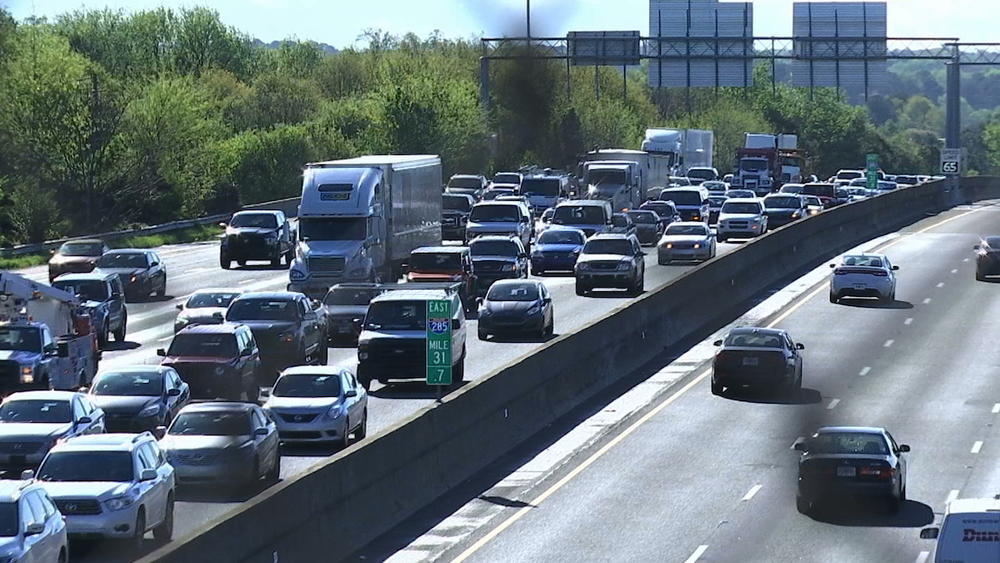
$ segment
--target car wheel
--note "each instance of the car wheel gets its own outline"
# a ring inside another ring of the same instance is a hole
[[[146,528],[146,516],[143,508],[140,508],[137,515],[134,529],[133,536],[130,540],[133,550],[139,552],[142,550]]]
[[[551,337],[554,333],[554,315],[553,317],[548,324],[545,335],[547,337]]]
[[[367,412],[367,408],[365,408],[362,415],[362,421],[355,430],[355,439],[360,440],[364,439],[367,435],[367,420],[368,416]]]
[[[57,561],[59,563],[67,563],[67,556],[66,552],[63,548],[59,553]]]
[[[457,386],[464,382],[464,375],[466,355],[466,350],[463,348],[458,364],[453,367],[452,380],[453,386]]]
[[[532,268],[531,274],[538,276],[544,275],[545,271],[543,268]]]
[[[153,529],[154,538],[158,541],[163,542],[167,542],[171,540],[173,534],[174,524],[174,499],[171,493],[167,500],[166,513],[163,522]]]
[[[658,265],[662,265],[665,266],[670,264],[672,260],[668,259],[664,259],[660,258],[662,259],[658,259]]]
[[[813,504],[800,496],[796,496],[796,507],[799,513],[806,515],[810,515],[813,510]]]
[[[294,260],[295,254],[295,253],[294,249],[290,249],[289,251],[285,253],[285,259],[286,265],[290,266]]]
[[[246,260],[238,260],[237,262],[240,267],[242,268],[246,266],[247,262]]]
[[[839,298],[835,293],[831,292],[829,295],[829,302],[835,304],[839,302]]]
[[[159,290],[155,294],[155,296],[161,298],[165,297],[166,293],[167,279],[165,273],[163,277],[162,284]]]
[[[220,254],[220,267],[225,270],[230,270],[232,262],[226,254]]]
[[[478,332],[478,336],[479,340],[483,340],[484,341],[488,339],[489,333],[481,329],[479,329]]]
[[[109,343],[111,334],[109,322],[105,322],[104,326],[103,326],[101,331],[98,335],[99,346],[103,348],[105,346]]]
[[[714,376],[711,381],[711,391],[713,395],[722,396],[724,393],[724,387],[721,383],[717,382]]]
[[[280,449],[275,453],[275,458],[271,468],[267,475],[267,479],[272,482],[276,482],[280,480],[281,468],[281,454]]]
[[[367,369],[363,368],[359,363],[357,370],[356,377],[366,391],[370,391],[371,381],[372,381],[371,377],[367,375]]]
[[[725,235],[720,235],[722,234],[718,235],[717,236],[717,240],[719,243],[723,243],[726,242],[727,239]]]
[[[336,442],[338,449],[345,449],[350,446],[351,442],[350,436],[351,428],[349,418],[345,422],[341,438]]]
[[[986,276],[983,274],[977,269],[975,276],[976,281],[986,281]]]
[[[585,296],[589,293],[589,288],[577,281],[575,287],[576,295],[581,296]]]
[[[319,365],[327,365],[329,358],[329,349],[327,345],[327,339],[324,335],[324,337],[320,339],[317,362],[318,361]]]
[[[122,321],[119,327],[114,332],[114,337],[117,342],[121,343],[125,341],[127,328],[127,312],[123,317]]]
[[[280,266],[281,264],[281,255],[280,253],[276,253],[270,260],[270,264],[272,268],[276,268]]]

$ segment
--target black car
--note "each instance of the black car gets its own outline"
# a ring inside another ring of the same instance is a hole
[[[442,240],[466,240],[466,225],[475,199],[471,195],[455,193],[443,193],[442,198]]]
[[[113,274],[118,276],[123,286],[126,298],[130,299],[143,298],[153,295],[160,297],[166,296],[167,271],[163,262],[155,251],[144,249],[119,249],[110,251],[102,255],[97,261],[95,272]]]
[[[791,194],[771,194],[763,198],[764,208],[764,212],[768,219],[767,222],[769,228],[776,228],[788,224],[809,215],[804,199],[800,196]]]
[[[529,273],[529,266],[528,255],[519,238],[499,235],[488,235],[476,238],[469,245],[475,276],[477,297],[486,295],[488,289],[496,280],[506,279],[527,278]]]
[[[246,293],[232,301],[224,317],[226,322],[242,324],[250,328],[260,349],[262,362],[267,378],[260,383],[267,385],[271,384],[279,371],[291,366],[315,363],[325,365],[328,358],[328,343],[326,333],[326,322],[316,309],[322,306],[318,302],[315,307],[304,294],[292,292],[273,292],[269,293]]]
[[[247,261],[254,260],[269,261],[272,267],[278,267],[283,257],[288,265],[293,261],[294,257],[296,237],[288,219],[282,211],[262,210],[260,211],[242,211],[234,214],[228,225],[224,224],[226,231],[222,238],[220,248],[220,266],[224,269],[229,269],[233,261],[237,261],[240,266],[245,266]]]
[[[227,323],[216,325],[197,325],[185,328],[175,335],[168,350],[158,349],[157,354],[164,358],[160,364],[174,369],[189,386],[191,399],[255,400],[259,395],[257,382],[261,368],[260,350],[249,327]]]
[[[631,216],[626,213],[614,213],[611,218],[611,225],[605,233],[609,233],[629,235],[633,235],[637,236],[637,228]]]
[[[801,390],[803,361],[800,351],[804,349],[804,344],[795,344],[785,330],[750,327],[740,327],[732,330],[725,339],[716,341],[714,345],[722,348],[714,357],[711,389],[713,394],[722,395],[724,391],[739,388],[777,388],[788,393],[797,393]]]
[[[654,200],[652,201],[647,201],[640,205],[640,210],[649,210],[655,212],[659,217],[664,230],[670,223],[681,221],[681,216],[673,202],[667,201],[660,201]]]
[[[105,431],[135,433],[154,430],[161,426],[168,426],[178,412],[190,400],[190,388],[173,368],[153,365],[138,365],[102,371],[95,377],[89,391],[90,400],[105,412]]]
[[[977,251],[976,268],[976,281],[985,281],[987,276],[1000,275],[1000,236],[987,236],[980,243],[973,248]]]
[[[902,503],[906,498],[907,476],[907,460],[902,454],[910,452],[910,446],[897,443],[885,428],[863,427],[823,427],[807,439],[796,443],[793,449],[802,452],[798,466],[797,509],[804,514],[808,514],[820,503],[826,500],[839,500],[846,496],[853,497],[877,497],[885,500],[887,509],[892,513],[898,512]]]
[[[554,315],[551,296],[543,283],[536,280],[499,280],[491,286],[479,309],[478,324],[478,335],[480,340],[485,340],[492,334],[528,334],[542,338],[552,335],[554,331]]]
[[[709,205],[709,224],[716,224],[723,205],[728,198],[726,195],[711,195],[708,197]]]
[[[640,209],[627,211],[627,216],[634,222],[636,229],[636,235],[641,244],[656,244],[663,232],[665,228],[659,217],[654,211]]]

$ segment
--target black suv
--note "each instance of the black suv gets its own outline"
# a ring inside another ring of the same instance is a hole
[[[220,254],[220,266],[224,269],[229,269],[233,260],[244,266],[248,260],[259,260],[270,261],[272,267],[278,267],[283,256],[289,265],[294,259],[295,235],[283,211],[265,211],[242,211],[234,214],[228,225],[224,224],[226,231],[221,241]]]
[[[476,275],[476,296],[485,296],[491,285],[497,280],[505,279],[528,278],[529,266],[527,253],[519,238],[511,236],[502,236],[489,235],[476,238],[469,245],[473,263],[473,270]]]
[[[124,287],[118,275],[104,272],[92,272],[77,274],[63,274],[52,283],[54,287],[78,296],[83,303],[82,307],[87,311],[91,318],[91,323],[98,336],[99,343],[102,347],[107,344],[112,334],[119,343],[126,339],[127,311]]]
[[[443,193],[442,198],[442,240],[466,240],[466,225],[473,206],[475,202],[473,196],[460,193]]]
[[[271,384],[279,371],[291,366],[313,363],[326,364],[328,356],[325,315],[322,319],[316,308],[304,294],[292,292],[273,292],[269,293],[245,293],[231,303],[225,315],[225,321],[245,325],[250,328],[261,350],[262,361],[267,377],[260,383]]]
[[[248,327],[234,324],[196,325],[185,328],[176,334],[168,350],[160,349],[156,353],[164,358],[161,365],[173,368],[188,385],[191,398],[200,399],[256,400],[258,396],[257,379],[261,367],[260,352],[253,335]]]

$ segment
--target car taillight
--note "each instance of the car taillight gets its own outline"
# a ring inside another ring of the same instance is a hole
[[[835,269],[834,271],[834,275],[844,275],[847,273],[844,271],[839,269]]]
[[[872,273],[874,274],[873,275],[881,277],[887,277],[887,272],[883,271],[876,271]]]
[[[870,466],[866,467],[859,467],[858,472],[859,476],[873,477],[881,479],[891,479],[894,475],[895,472],[893,468],[882,466]]]

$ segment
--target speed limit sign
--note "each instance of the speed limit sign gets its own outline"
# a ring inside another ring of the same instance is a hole
[[[961,173],[962,149],[941,149],[940,170],[941,174],[957,176]]]

